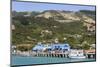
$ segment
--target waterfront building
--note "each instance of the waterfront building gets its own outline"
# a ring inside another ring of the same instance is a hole
[[[33,52],[35,52],[36,57],[37,56],[41,56],[52,57],[68,57],[69,51],[70,53],[70,48],[69,44],[61,44],[55,43],[57,44],[37,44],[34,48],[33,46],[33,50],[32,48]]]
[[[44,50],[51,51],[64,51],[62,52],[66,51],[70,51],[70,47],[69,44],[38,44],[34,47],[33,48],[32,50],[35,51],[46,51]]]
[[[91,50],[86,50],[84,51],[87,58],[96,58],[96,53],[95,49],[89,49]]]

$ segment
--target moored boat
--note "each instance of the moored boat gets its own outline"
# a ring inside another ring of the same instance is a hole
[[[71,56],[68,58],[72,58],[75,59],[73,58],[79,59],[83,59],[87,57],[84,56]]]
[[[84,56],[84,51],[83,50],[79,50],[73,49],[75,50],[71,49],[69,54],[69,58],[78,58],[76,59],[80,58],[78,59],[82,58],[86,58],[85,54]]]

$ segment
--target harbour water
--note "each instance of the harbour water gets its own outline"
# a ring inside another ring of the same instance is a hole
[[[32,65],[45,64],[59,63],[65,63],[78,62],[88,62],[97,61],[94,59],[86,59],[88,58],[80,59],[75,59],[65,58],[51,57],[32,57],[26,56],[28,57],[20,56],[12,56],[11,63],[12,66],[21,65],[28,65],[32,64]]]

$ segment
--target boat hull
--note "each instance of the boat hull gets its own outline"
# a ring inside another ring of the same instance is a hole
[[[72,58],[81,59],[87,58],[84,56],[71,56],[68,58]]]

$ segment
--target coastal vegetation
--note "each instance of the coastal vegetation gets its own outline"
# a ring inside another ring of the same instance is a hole
[[[55,43],[56,39],[59,43],[69,43],[71,47],[71,48],[84,49],[89,49],[91,45],[91,44],[95,44],[96,36],[94,28],[92,31],[87,29],[87,27],[88,23],[85,27],[84,25],[85,21],[82,20],[86,20],[81,16],[84,15],[87,17],[88,20],[88,17],[95,21],[95,11],[81,10],[77,12],[73,14],[73,12],[70,12],[74,15],[75,14],[75,15],[74,19],[76,16],[80,18],[80,20],[71,19],[71,22],[60,22],[55,20],[61,19],[59,20],[64,20],[68,19],[69,21],[69,19],[64,17],[61,15],[57,15],[56,11],[52,12],[54,11],[48,11],[49,12],[52,14],[53,13],[53,15],[50,16],[52,17],[47,18],[43,16],[42,17],[38,17],[44,14],[45,16],[45,12],[48,12],[46,11],[42,12],[43,13],[37,12],[19,12],[13,11],[12,14],[12,25],[16,26],[15,27],[14,31],[13,29],[12,32],[12,43],[13,45],[17,45],[19,47],[16,49],[23,51],[27,51],[32,49],[32,47],[34,47],[38,42],[47,43]],[[26,44],[31,44],[28,48],[24,45],[28,45]],[[63,11],[64,13],[69,11]],[[22,44],[24,44],[23,46],[19,46]]]

